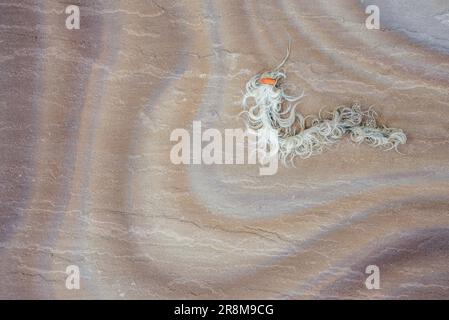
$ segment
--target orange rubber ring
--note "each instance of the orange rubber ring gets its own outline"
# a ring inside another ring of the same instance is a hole
[[[262,78],[258,81],[262,84],[273,85],[277,84],[276,83],[276,79],[270,78]]]

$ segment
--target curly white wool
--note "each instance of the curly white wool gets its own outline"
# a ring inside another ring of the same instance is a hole
[[[279,70],[285,62],[289,53],[280,65],[272,71],[259,74],[251,78],[246,85],[246,91],[243,97],[242,105],[248,129],[257,130],[259,134],[268,144],[267,148],[278,150],[279,158],[285,162],[292,161],[296,157],[305,158],[322,153],[325,148],[340,140],[343,136],[348,135],[355,143],[366,143],[373,146],[396,150],[400,144],[405,144],[407,139],[405,133],[400,129],[378,126],[376,119],[377,114],[371,108],[363,111],[358,104],[348,107],[340,107],[326,117],[318,116],[305,116],[296,111],[296,107],[303,95],[291,96],[285,93],[285,86],[279,82],[286,78],[285,72]],[[276,142],[264,134],[276,129],[278,137]],[[261,78],[269,78],[276,80],[276,85],[260,83]]]

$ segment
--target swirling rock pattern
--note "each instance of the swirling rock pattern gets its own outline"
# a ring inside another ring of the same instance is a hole
[[[330,298],[434,298],[449,299],[449,4],[445,1],[357,1],[353,0],[203,1],[77,1],[81,10],[81,30],[65,29],[66,1],[0,0],[0,298],[8,298]],[[221,129],[243,127],[237,117],[243,84],[255,73],[274,66],[283,57],[289,36],[293,42],[292,54],[287,64],[288,79],[307,93],[299,108],[306,114],[356,101],[366,106],[374,105],[388,125],[404,129],[410,139],[399,154],[344,142],[322,155],[295,163],[297,168],[281,168],[274,176],[260,176],[255,165],[175,165],[170,162],[170,133],[177,128],[191,129],[193,120],[202,120],[203,126]],[[381,30],[367,30],[365,7],[371,3],[380,6]],[[81,289],[68,291],[65,285],[67,265],[78,265],[81,273]],[[379,266],[381,289],[367,290],[365,268],[371,264]]]

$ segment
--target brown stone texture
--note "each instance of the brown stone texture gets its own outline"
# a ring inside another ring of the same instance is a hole
[[[448,1],[264,0],[209,0],[159,1],[127,0],[74,1],[80,8],[80,30],[68,30],[65,25],[67,0],[0,0],[0,299],[162,299],[173,298],[376,299],[449,298],[449,5]],[[356,102],[376,108],[383,124],[404,129],[409,142],[400,148],[401,154],[343,141],[317,157],[295,161],[295,167],[280,166],[275,176],[260,176],[258,165],[174,165],[170,160],[171,132],[180,127],[192,132],[192,121],[201,121],[203,128],[243,128],[240,103],[246,81],[256,73],[273,67],[283,58],[289,37],[292,41],[292,54],[285,67],[289,83],[306,94],[297,108],[306,115]],[[380,9],[380,30],[367,30],[365,7],[375,3]],[[368,290],[365,285],[367,265],[380,267],[380,290]],[[80,290],[68,290],[65,285],[68,265],[80,266]]]

